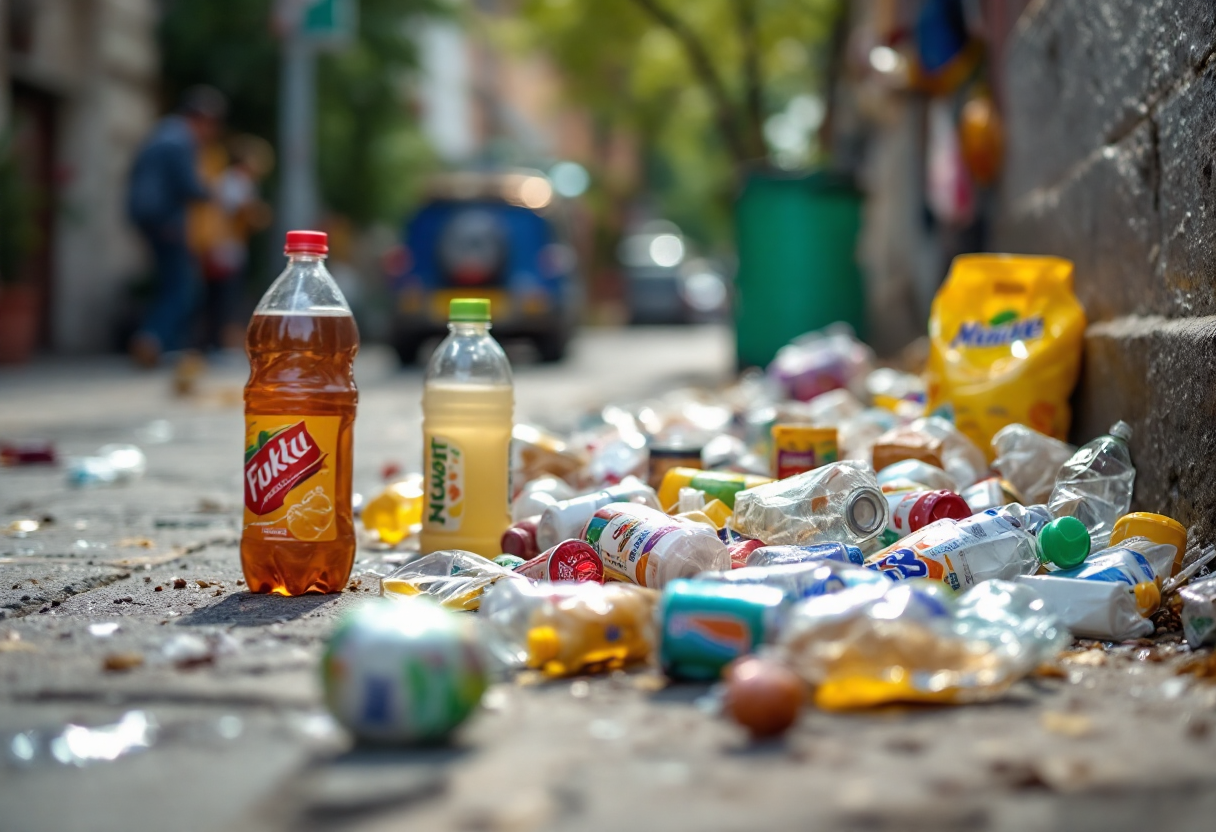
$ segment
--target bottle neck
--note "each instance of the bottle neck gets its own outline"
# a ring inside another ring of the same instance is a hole
[[[323,263],[327,256],[309,253],[292,253],[288,255],[288,266],[305,265]]]
[[[460,336],[478,336],[487,335],[492,325],[488,322],[451,321],[448,325],[448,329],[452,334]]]

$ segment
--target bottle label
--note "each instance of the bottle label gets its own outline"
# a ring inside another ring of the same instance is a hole
[[[917,504],[928,492],[914,491],[915,492],[887,495],[890,512],[887,528],[904,535],[914,531],[910,526],[910,514]]]
[[[795,425],[774,425],[772,432],[774,455],[774,465],[777,479],[784,479],[838,460],[839,454],[836,428],[819,428]]]
[[[674,525],[655,525],[620,509],[617,504],[611,504],[598,510],[588,522],[584,532],[584,538],[600,555],[603,561],[605,578],[646,586],[646,567],[652,551],[662,538],[673,532],[681,531],[681,527]]]
[[[460,530],[463,515],[465,494],[464,481],[464,454],[459,444],[448,438],[438,435],[431,435],[426,438],[425,463],[427,486],[424,522],[428,531],[456,532]]]
[[[330,541],[336,539],[335,507],[336,473],[335,457],[341,416],[247,415],[244,475],[244,532],[266,540]]]

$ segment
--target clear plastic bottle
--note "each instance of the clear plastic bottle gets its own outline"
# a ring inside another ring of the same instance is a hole
[[[546,550],[565,540],[577,538],[588,521],[599,508],[615,502],[637,503],[656,509],[660,507],[655,491],[636,477],[627,477],[618,484],[597,492],[561,501],[543,510],[536,531],[536,540],[539,550]]]
[[[857,546],[877,536],[886,526],[889,513],[888,503],[868,465],[851,462],[837,462],[804,473],[739,492],[735,498],[733,527],[744,535],[760,539],[769,545],[805,545],[822,542],[838,542]]]
[[[1130,455],[1128,444],[1132,435],[1132,427],[1120,420],[1110,430],[1109,434],[1096,438],[1082,447],[1060,468],[1048,506],[1054,517],[1072,516],[1084,523],[1090,534],[1092,551],[1098,551],[1108,545],[1116,520],[1129,512],[1136,473]]]
[[[491,559],[500,554],[499,543],[511,520],[510,495],[510,454],[514,398],[511,368],[504,352],[490,334],[490,302],[484,299],[458,298],[450,302],[449,336],[438,346],[427,368],[423,397],[423,426],[425,494],[421,547],[423,554],[450,549],[466,550]]]
[[[244,518],[240,549],[243,572],[250,591],[297,595],[307,592],[338,592],[345,586],[353,564],[356,545],[352,512],[352,445],[357,396],[352,367],[359,344],[358,328],[342,293],[326,269],[327,234],[313,231],[290,231],[286,240],[287,267],[265,294],[252,315],[246,341],[251,373],[244,391],[245,423]]]
[[[566,582],[554,583],[515,580],[498,582],[485,596],[480,615],[483,635],[490,651],[508,667],[529,667],[554,677],[616,669],[651,656],[655,645],[654,608],[658,593],[623,583]]]

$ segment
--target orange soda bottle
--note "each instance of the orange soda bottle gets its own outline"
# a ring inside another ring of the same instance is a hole
[[[246,347],[251,369],[244,393],[246,429],[244,479],[244,516],[240,562],[250,591],[294,596],[310,592],[337,592],[346,585],[354,561],[356,544],[352,513],[352,448],[357,396],[352,365],[360,342],[357,327],[347,302],[323,263],[328,250],[325,232],[290,231],[286,240],[287,267],[270,287],[255,310],[247,334]]]

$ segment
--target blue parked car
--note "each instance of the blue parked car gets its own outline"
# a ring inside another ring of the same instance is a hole
[[[421,208],[405,225],[402,245],[385,256],[385,269],[396,303],[392,341],[403,363],[413,363],[423,342],[446,333],[449,300],[456,297],[489,297],[496,338],[525,338],[533,341],[543,361],[561,361],[580,317],[583,294],[573,250],[567,242],[561,211],[548,180],[538,173],[518,172],[510,173],[460,173],[437,177],[431,182]]]

